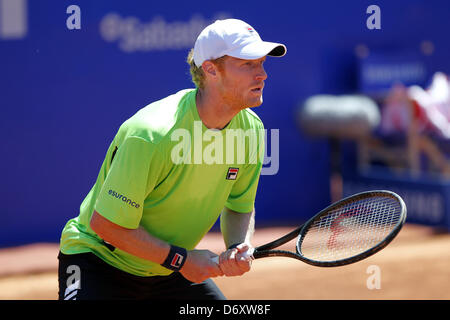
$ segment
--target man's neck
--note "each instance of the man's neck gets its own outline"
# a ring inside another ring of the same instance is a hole
[[[199,116],[205,126],[210,129],[223,129],[232,119],[240,110],[233,107],[227,104],[221,99],[219,95],[213,92],[202,89],[198,89],[196,97],[196,104]]]

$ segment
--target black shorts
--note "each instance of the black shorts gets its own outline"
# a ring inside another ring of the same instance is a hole
[[[156,300],[160,299],[169,300],[225,300],[226,298],[220,290],[210,278],[199,284],[190,282],[179,273],[175,272],[168,276],[160,276],[142,277],[130,274],[120,270],[108,264],[96,256],[92,253],[86,253],[70,255],[66,255],[60,252],[58,256],[59,264],[58,276],[59,286],[59,300]]]

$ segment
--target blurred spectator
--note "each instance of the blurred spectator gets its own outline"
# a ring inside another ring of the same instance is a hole
[[[425,126],[430,133],[436,134],[440,137],[446,139],[450,139],[450,83],[447,75],[441,72],[438,72],[434,74],[431,85],[426,90],[418,86],[413,86],[408,89],[408,96],[417,108],[421,116],[419,119],[421,123]]]

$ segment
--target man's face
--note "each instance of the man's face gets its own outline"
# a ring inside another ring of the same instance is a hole
[[[231,106],[243,109],[247,107],[255,107],[261,105],[263,100],[262,96],[264,85],[264,81],[268,78],[263,66],[266,57],[254,60],[245,60],[227,56],[222,61],[219,66],[220,76],[218,82],[218,87],[224,102]]]

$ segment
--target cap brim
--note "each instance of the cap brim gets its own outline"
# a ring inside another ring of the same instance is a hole
[[[285,45],[278,43],[269,42],[263,41],[257,41],[259,42],[254,42],[243,47],[239,48],[227,53],[227,55],[237,58],[244,59],[252,60],[261,58],[267,55],[277,57],[281,57],[285,55],[287,51],[287,49]]]

